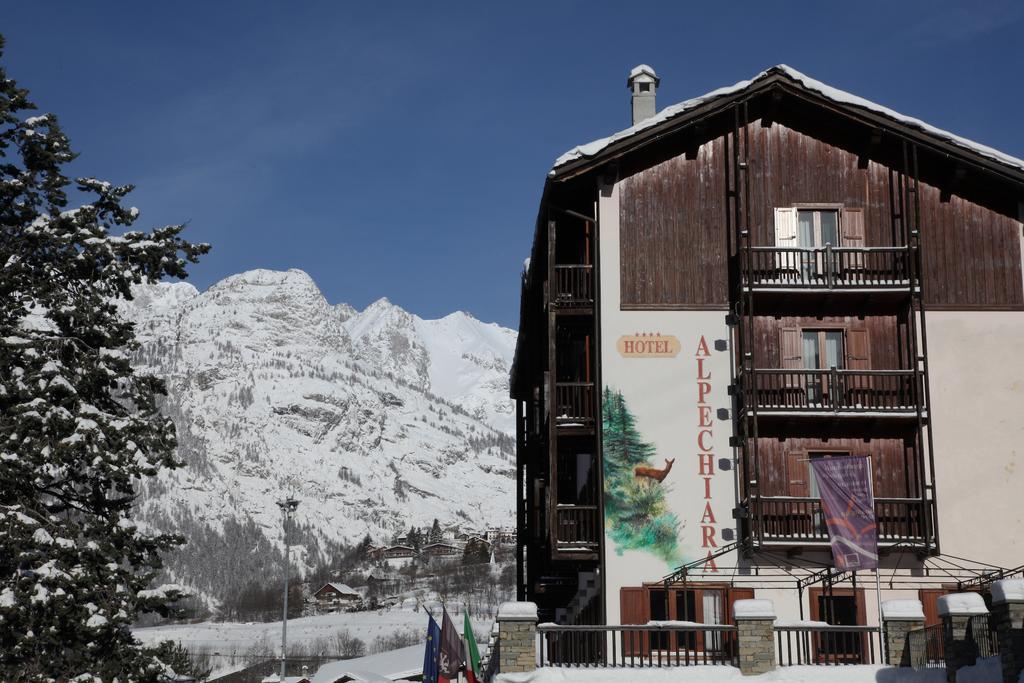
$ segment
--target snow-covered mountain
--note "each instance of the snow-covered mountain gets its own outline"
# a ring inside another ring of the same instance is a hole
[[[423,320],[382,299],[360,312],[345,304],[330,306],[306,272],[256,270],[229,277],[201,293],[185,282],[141,287],[125,311],[136,323],[141,346],[136,355],[137,366],[166,379],[170,395],[164,408],[178,426],[179,454],[188,466],[164,474],[146,487],[138,517],[161,530],[182,532],[190,545],[169,560],[171,574],[211,595],[235,589],[247,574],[269,570],[280,554],[281,520],[275,501],[287,493],[300,498],[298,554],[308,568],[327,560],[339,543],[353,543],[367,534],[380,541],[411,525],[460,522],[468,527],[509,524],[514,518],[513,409],[508,396],[508,374],[516,333],[458,311],[439,320]]]

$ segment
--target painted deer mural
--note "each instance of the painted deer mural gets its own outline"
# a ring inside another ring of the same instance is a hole
[[[665,459],[666,466],[662,469],[644,466],[637,466],[634,470],[635,477],[646,477],[658,481],[659,483],[663,481],[670,471],[675,459]]]

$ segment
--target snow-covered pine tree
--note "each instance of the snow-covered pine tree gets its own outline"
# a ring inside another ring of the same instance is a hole
[[[176,587],[149,588],[165,551],[181,543],[178,537],[148,533],[128,518],[141,479],[176,464],[174,424],[158,413],[156,400],[165,390],[159,380],[134,373],[128,362],[135,331],[118,315],[117,299],[130,299],[132,284],[185,275],[185,266],[209,249],[180,239],[181,226],[169,226],[146,233],[127,230],[139,213],[121,203],[132,188],[84,178],[72,184],[62,171],[75,157],[53,114],[24,117],[35,106],[0,66],[0,680],[160,680],[166,668],[135,641],[128,627],[142,611],[165,612],[180,592]],[[83,204],[69,209],[68,192],[76,189]]]
[[[427,538],[428,544],[438,543],[443,541],[443,532],[437,518],[434,518],[432,525],[428,533]]]

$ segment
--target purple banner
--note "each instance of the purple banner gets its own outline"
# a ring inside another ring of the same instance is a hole
[[[877,568],[878,564],[877,537],[877,528],[871,484],[870,459],[866,456],[837,456],[828,458],[815,458],[810,461],[819,493],[826,522],[835,566],[839,570],[848,571]]]

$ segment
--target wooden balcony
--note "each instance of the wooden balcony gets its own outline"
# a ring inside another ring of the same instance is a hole
[[[775,369],[758,369],[740,372],[739,377],[741,392],[741,413],[749,414],[756,409],[759,416],[821,416],[916,417],[919,402],[923,402],[925,395],[920,385],[921,377],[915,378],[913,370],[849,370],[832,368],[805,370]],[[922,413],[928,407],[921,404]]]
[[[827,246],[819,248],[751,247],[749,262],[742,252],[740,258],[744,290],[752,292],[761,312],[777,312],[808,307],[807,313],[814,313],[814,308],[827,299],[830,310],[847,305],[857,308],[869,304],[875,309],[887,306],[896,307],[906,301],[914,285],[911,269],[911,253],[907,247],[882,247],[856,248]]]
[[[595,551],[601,539],[602,526],[597,505],[578,505],[558,504],[555,511],[555,537],[557,549],[562,552],[578,550]]]
[[[752,247],[749,266],[744,260],[744,286],[756,289],[836,290],[845,289],[894,289],[909,290],[911,285],[910,254],[908,247],[886,247],[852,248],[826,246],[818,248]]]
[[[784,545],[827,544],[829,540],[820,498],[783,497],[756,497],[749,501],[750,511],[750,533],[754,541]],[[875,502],[875,511],[878,528],[878,540],[881,545],[899,544],[930,547],[934,545],[934,506],[932,501],[913,498],[877,498]]]
[[[554,417],[556,424],[559,428],[576,428],[593,429],[595,424],[596,403],[595,386],[593,382],[560,382],[555,385]]]
[[[593,266],[578,264],[576,265],[554,265],[554,283],[551,300],[553,306],[563,309],[571,309],[575,308],[592,309],[594,302]]]

